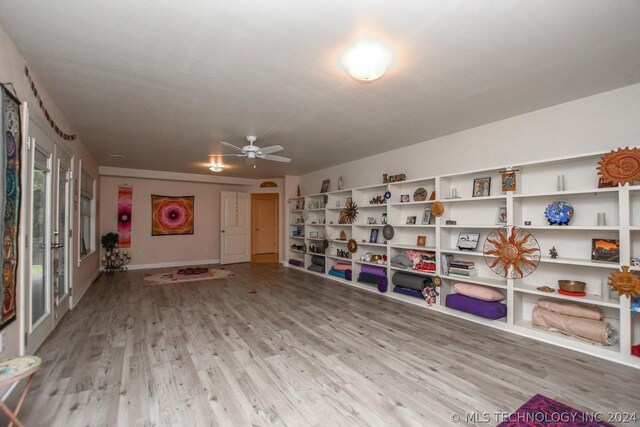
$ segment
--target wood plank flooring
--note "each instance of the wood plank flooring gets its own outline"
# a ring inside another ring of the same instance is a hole
[[[451,425],[451,414],[507,412],[513,411],[537,392],[587,411],[640,411],[640,371],[409,305],[277,265],[245,264],[228,266],[238,277],[219,280],[152,286],[143,286],[143,270],[103,277],[89,289],[77,308],[70,312],[39,351],[44,367],[37,375],[21,414],[27,426],[442,426]],[[488,425],[496,425],[493,414]]]

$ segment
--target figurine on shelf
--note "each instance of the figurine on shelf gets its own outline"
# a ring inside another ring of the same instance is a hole
[[[552,259],[556,259],[558,257],[558,253],[554,245],[549,251],[550,256]]]

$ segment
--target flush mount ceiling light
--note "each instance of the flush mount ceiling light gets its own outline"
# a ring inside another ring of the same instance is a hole
[[[116,159],[124,159],[125,157],[124,155],[118,154],[109,154],[109,157]]]
[[[392,53],[390,48],[379,42],[368,39],[362,39],[344,52],[342,56],[342,62],[351,76],[357,80],[367,82],[373,81],[379,79],[387,72],[392,60]]]
[[[224,167],[222,163],[211,163],[209,169],[214,172],[222,172],[224,169]]]

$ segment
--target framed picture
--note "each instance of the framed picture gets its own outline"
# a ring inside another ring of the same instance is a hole
[[[315,239],[319,238],[319,233],[316,231],[313,231],[309,232],[309,237],[313,239]]]
[[[330,179],[324,179],[321,188],[320,193],[324,193],[328,192],[330,183]]]
[[[507,171],[502,173],[502,191],[505,192],[512,191],[516,191],[517,188],[516,183],[516,175],[515,171]]]
[[[410,202],[410,195],[406,194],[402,194],[404,195],[401,195],[400,200],[401,203],[406,203]]]
[[[591,260],[596,261],[611,262],[618,263],[620,259],[619,254],[619,240],[605,239],[592,239],[592,247]]]
[[[338,222],[340,224],[348,224],[349,222],[348,215],[346,211],[340,211]]]
[[[430,223],[431,215],[431,209],[429,208],[424,208],[423,215],[421,223],[424,225],[428,224]]]
[[[301,210],[301,200],[297,200],[295,206],[295,210]]]
[[[507,223],[507,207],[505,206],[501,206],[497,208],[496,219],[496,224],[501,225],[506,225]]]
[[[352,197],[347,197],[345,203],[345,207],[352,203]]]
[[[480,236],[480,233],[460,233],[457,244],[457,248],[460,250],[474,250],[477,248]]]
[[[483,178],[478,178],[474,179],[472,197],[485,197],[490,196],[491,177],[487,177]]]
[[[417,246],[421,246],[422,247],[426,246],[426,236],[419,235],[417,238]]]
[[[374,217],[368,217],[367,220],[367,224],[376,224],[377,222],[376,218]]]
[[[386,225],[387,223],[387,213],[382,213],[382,217],[381,224]]]
[[[369,243],[377,243],[379,229],[372,229],[371,232],[370,236]]]
[[[413,225],[415,225],[417,217],[415,216],[408,216],[406,222],[406,224]]]

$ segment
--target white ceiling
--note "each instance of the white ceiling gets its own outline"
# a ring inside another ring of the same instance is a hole
[[[294,158],[290,165],[261,161],[256,170],[244,166],[243,159],[227,160],[224,175],[260,178],[300,174],[634,83],[640,82],[640,1],[564,0],[515,1],[511,0],[414,0],[234,1],[69,0],[5,0],[0,3],[0,23],[23,52],[40,84],[44,85],[102,165],[206,174],[207,154],[224,152],[217,140],[244,146],[244,135],[257,134],[259,145],[281,144],[286,150],[278,154]],[[381,39],[398,51],[397,65],[381,80],[370,84],[359,84],[345,74],[337,62],[338,55],[352,39],[363,34]],[[125,154],[126,160],[112,160],[109,153]]]

